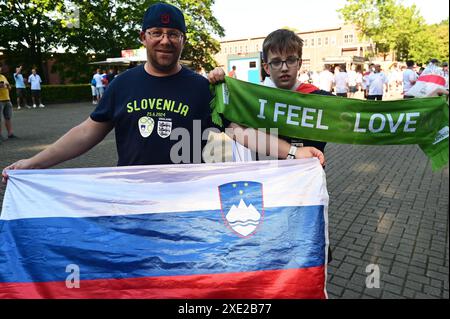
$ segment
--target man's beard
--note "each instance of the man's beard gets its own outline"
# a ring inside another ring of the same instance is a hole
[[[149,53],[148,58],[149,61],[153,67],[157,70],[161,72],[165,72],[172,71],[178,64],[178,63],[180,56],[173,56],[173,60],[168,62],[170,63],[166,63],[162,64],[158,62],[157,54],[158,54],[155,49],[153,52]],[[172,47],[166,47],[166,49],[176,51],[176,49]],[[167,62],[167,60],[163,61]]]

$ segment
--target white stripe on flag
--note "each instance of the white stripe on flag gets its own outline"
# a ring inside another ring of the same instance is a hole
[[[328,194],[326,189],[325,174],[317,159],[300,160],[266,161],[239,163],[228,163],[181,165],[137,166],[105,168],[24,170],[9,171],[9,183],[6,189],[2,212],[0,219],[5,220],[46,217],[86,217],[193,211],[220,210],[219,185],[237,181],[247,181],[262,182],[264,207],[295,206],[328,205]]]

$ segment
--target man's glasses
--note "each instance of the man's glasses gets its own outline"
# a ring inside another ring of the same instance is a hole
[[[179,32],[173,31],[164,32],[159,30],[154,30],[152,31],[148,31],[147,33],[150,37],[152,40],[157,41],[162,40],[165,34],[167,36],[170,41],[175,42],[182,40],[183,34]]]
[[[277,70],[282,69],[284,62],[288,68],[297,66],[299,59],[298,57],[289,57],[285,60],[272,60],[272,61],[268,63],[271,67],[272,69]]]

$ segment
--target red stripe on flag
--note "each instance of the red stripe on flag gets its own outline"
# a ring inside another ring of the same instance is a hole
[[[445,80],[442,76],[430,74],[431,75],[428,75],[420,76],[417,81],[422,81],[424,82],[437,84],[443,86],[445,85]]]
[[[324,288],[325,282],[325,266],[298,269],[277,270],[205,275],[151,277],[120,279],[80,280],[80,288],[67,288],[64,282],[16,283],[0,283],[0,299],[31,299],[46,298],[65,299],[76,298],[80,299],[84,298],[97,299],[109,298],[146,299],[276,299],[321,299],[325,298]]]

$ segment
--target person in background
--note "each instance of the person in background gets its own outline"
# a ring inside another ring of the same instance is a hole
[[[364,93],[364,98],[367,99],[368,97],[368,88],[369,90],[368,83],[368,78],[374,71],[374,63],[370,63],[367,70],[363,74],[362,89],[363,87]]]
[[[412,60],[407,60],[406,63],[407,67],[403,73],[403,98],[405,99],[414,98],[414,96],[410,96],[406,93],[413,87],[416,82],[418,78],[418,74],[414,71],[415,62]]]
[[[93,80],[95,80],[96,89],[96,93],[97,101],[98,103],[100,101],[104,93],[104,86],[102,82],[102,77],[101,70],[97,68],[96,72],[93,77]]]
[[[319,75],[319,89],[331,93],[334,83],[334,76],[332,72],[330,71],[330,67],[329,65],[325,65],[323,70]]]
[[[9,92],[11,87],[6,77],[2,73],[1,75],[2,70],[2,66],[0,64],[0,143],[3,138],[1,134],[2,130],[2,125],[1,121],[3,116],[5,121],[5,125],[7,132],[7,139],[16,138],[16,137],[13,133],[12,122],[11,120],[12,116],[12,111],[13,107],[10,98]]]
[[[357,91],[357,77],[356,66],[354,65],[352,65],[350,71],[347,72],[348,78],[348,94],[347,96],[352,99]]]
[[[27,104],[26,97],[26,87],[23,76],[21,73],[22,71],[22,66],[17,66],[16,71],[13,75],[15,82],[17,101],[17,109],[20,110],[22,105],[27,108],[31,108],[32,107]]]
[[[302,83],[308,83],[310,82],[310,78],[307,70],[303,69],[300,73],[299,80]]]
[[[106,78],[108,82],[109,85],[114,79],[116,74],[116,73],[114,69],[112,68],[110,68],[108,74],[107,73]]]
[[[446,81],[445,87],[448,92],[449,88],[449,77],[448,62],[443,62],[442,64],[442,68],[444,75],[444,77]]]
[[[348,79],[348,75],[345,68],[345,65],[341,65],[337,67],[336,66],[334,77],[335,89],[336,96],[347,97],[349,89]]]
[[[367,78],[368,95],[367,100],[382,100],[384,92],[388,93],[388,79],[385,74],[381,70],[381,64],[374,64],[374,72],[370,74]]]
[[[236,71],[236,66],[232,66],[232,70],[228,73],[228,76],[233,78],[237,78]]]
[[[40,108],[44,108],[45,106],[41,101],[41,85],[42,81],[40,76],[37,73],[35,68],[32,69],[32,74],[29,76],[28,81],[31,85],[31,93],[33,104],[33,108],[36,108],[37,104]]]
[[[97,98],[96,81],[94,78],[92,78],[90,83],[91,85],[92,102],[93,105],[96,105],[98,103]]]

